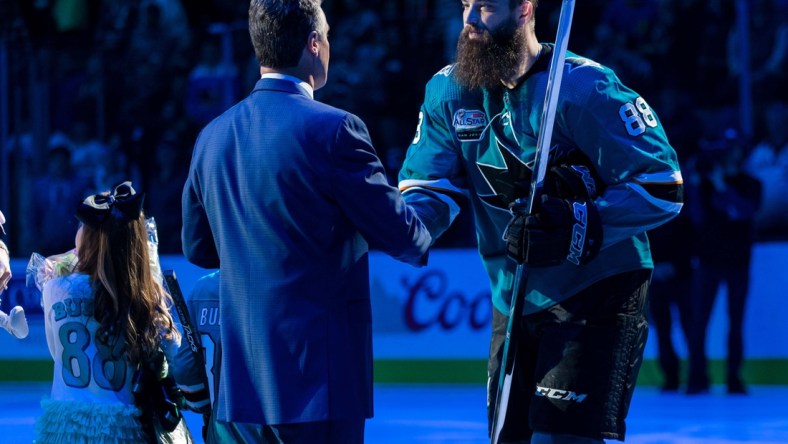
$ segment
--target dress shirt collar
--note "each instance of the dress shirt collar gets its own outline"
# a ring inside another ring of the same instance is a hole
[[[290,81],[296,85],[296,87],[306,94],[311,98],[314,99],[314,91],[311,85],[304,81],[293,76],[288,75],[279,73],[266,73],[261,75],[261,79],[270,78]]]

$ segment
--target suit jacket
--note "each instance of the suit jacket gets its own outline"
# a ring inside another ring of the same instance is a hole
[[[431,239],[429,233],[402,199],[398,190],[388,185],[382,165],[370,141],[366,125],[354,115],[311,99],[291,81],[265,78],[258,81],[251,95],[208,124],[198,136],[183,194],[183,247],[186,258],[198,266],[221,269],[220,297],[221,337],[223,356],[217,410],[219,420],[267,424],[277,424],[372,416],[372,378],[371,311],[368,266],[368,245],[405,262],[423,266]]]

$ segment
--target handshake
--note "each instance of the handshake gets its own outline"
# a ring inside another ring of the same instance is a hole
[[[594,200],[598,195],[597,184],[589,168],[583,165],[570,165],[563,164],[551,167],[546,176],[541,196],[534,202],[533,213],[528,214],[527,199],[518,199],[509,206],[513,216],[508,225],[504,234],[504,239],[507,243],[507,254],[519,264],[523,264],[533,268],[561,265],[565,260],[578,265],[588,264],[598,253],[603,241],[602,224]]]

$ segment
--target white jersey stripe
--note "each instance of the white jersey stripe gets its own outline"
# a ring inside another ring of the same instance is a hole
[[[647,201],[664,211],[675,214],[679,213],[683,206],[684,203],[667,201],[662,199],[657,198],[650,194],[647,190],[637,183],[628,183],[627,187],[634,191]]]
[[[683,179],[680,171],[663,171],[663,172],[639,174],[633,178],[633,182],[640,184],[683,184]]]
[[[424,188],[433,190],[439,192],[445,192],[456,193],[466,195],[466,190],[454,186],[449,180],[445,179],[427,180],[407,179],[399,182],[399,188],[402,193],[412,188]]]
[[[466,191],[452,185],[447,179],[429,180],[406,179],[399,183],[399,189],[404,194],[410,191],[420,191],[436,197],[447,205],[449,209],[450,220],[454,220],[460,212],[460,207],[455,200],[450,197],[446,192],[457,193],[463,195],[467,195]]]

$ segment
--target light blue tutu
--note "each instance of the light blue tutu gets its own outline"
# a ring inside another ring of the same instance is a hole
[[[36,425],[37,438],[35,444],[94,444],[115,443],[120,444],[145,443],[147,440],[139,420],[140,410],[133,405],[107,404],[73,401],[57,401],[49,399],[45,399],[40,402],[43,409],[43,415],[38,418]]]

